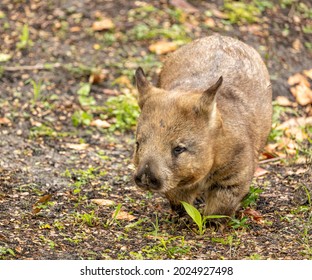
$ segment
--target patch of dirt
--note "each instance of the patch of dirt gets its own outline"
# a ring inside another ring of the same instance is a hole
[[[250,24],[229,24],[222,16],[222,1],[189,1],[198,11],[194,13],[181,13],[167,1],[90,1],[5,1],[0,3],[0,25],[4,31],[0,33],[0,54],[8,54],[11,58],[0,63],[0,259],[261,259],[312,259],[311,176],[311,143],[305,143],[307,154],[298,153],[300,161],[277,160],[260,165],[269,173],[254,179],[253,186],[264,190],[251,207],[262,216],[258,220],[249,215],[246,224],[241,222],[245,214],[243,209],[236,216],[242,224],[236,229],[228,225],[221,232],[209,227],[202,236],[195,233],[196,225],[184,219],[175,219],[165,198],[138,190],[131,179],[133,168],[131,160],[134,143],[134,129],[123,131],[92,126],[86,121],[74,127],[72,118],[76,111],[91,112],[94,119],[104,119],[112,127],[118,120],[110,116],[105,106],[107,98],[135,92],[131,77],[136,67],[142,66],[156,77],[166,55],[155,55],[149,51],[148,46],[161,40],[185,41],[217,32],[226,35],[237,37],[256,48],[265,60],[271,75],[274,97],[282,95],[294,101],[286,80],[293,74],[312,67],[311,44],[312,34],[303,31],[303,27],[311,23],[311,17],[294,13],[295,6],[280,7],[276,2],[262,13],[262,21]],[[98,107],[83,104],[77,93],[84,83],[88,83],[101,70],[105,70],[97,83],[92,83],[88,97],[92,97]],[[114,26],[97,32],[92,29],[92,23],[106,18],[112,19]],[[296,106],[296,114],[303,117],[311,114],[311,107]],[[147,34],[144,25],[148,21],[159,34]],[[28,27],[29,39],[24,38],[20,38],[24,27]],[[312,12],[311,1],[299,1],[305,4]],[[42,82],[41,86],[36,97],[36,87]]]

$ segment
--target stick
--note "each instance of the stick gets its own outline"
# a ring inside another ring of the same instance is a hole
[[[54,64],[45,64],[27,65],[11,66],[3,67],[4,72],[5,71],[13,72],[18,71],[25,71],[42,70],[48,70],[51,68],[56,68],[61,67],[61,65],[60,63],[56,63]]]
[[[259,164],[261,164],[265,163],[278,161],[282,159],[282,157],[275,157],[277,158],[273,158],[259,161]]]

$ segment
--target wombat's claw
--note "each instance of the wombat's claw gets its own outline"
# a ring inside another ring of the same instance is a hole
[[[194,205],[197,206],[203,205],[205,203],[205,199],[202,197],[197,197],[194,202]]]
[[[186,212],[183,206],[181,204],[179,205],[171,205],[171,208],[173,212],[177,214],[180,218],[184,216],[185,216]]]

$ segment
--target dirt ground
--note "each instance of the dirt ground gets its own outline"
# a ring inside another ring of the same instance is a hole
[[[311,102],[301,106],[291,93],[288,77],[312,68],[312,6],[310,1],[259,1],[249,1],[250,14],[235,17],[238,11],[225,6],[224,1],[189,1],[186,7],[182,1],[136,1],[64,0],[48,1],[22,0],[16,1],[2,0],[0,6],[0,259],[312,259],[312,174],[312,124],[307,122],[300,126],[300,137],[288,126],[276,131],[276,136],[272,137],[260,164],[262,173],[255,177],[249,204],[241,209],[234,220],[223,229],[207,227],[203,235],[198,234],[196,224],[185,219],[178,219],[171,211],[167,201],[158,195],[144,192],[136,188],[132,180],[132,156],[137,105],[133,103],[135,92],[133,81],[134,70],[140,65],[156,81],[162,62],[170,51],[193,39],[215,33],[236,37],[253,46],[262,56],[271,75],[274,99],[282,95],[289,104],[276,107],[274,124],[286,124],[290,120],[307,119],[312,117]],[[160,50],[156,53],[152,46],[158,43]],[[124,95],[128,99],[117,99]]]

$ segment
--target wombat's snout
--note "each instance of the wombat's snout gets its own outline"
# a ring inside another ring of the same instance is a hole
[[[134,180],[136,184],[140,187],[144,189],[155,190],[159,190],[161,187],[161,181],[156,174],[148,164],[147,164],[138,170],[138,171],[134,176]]]

